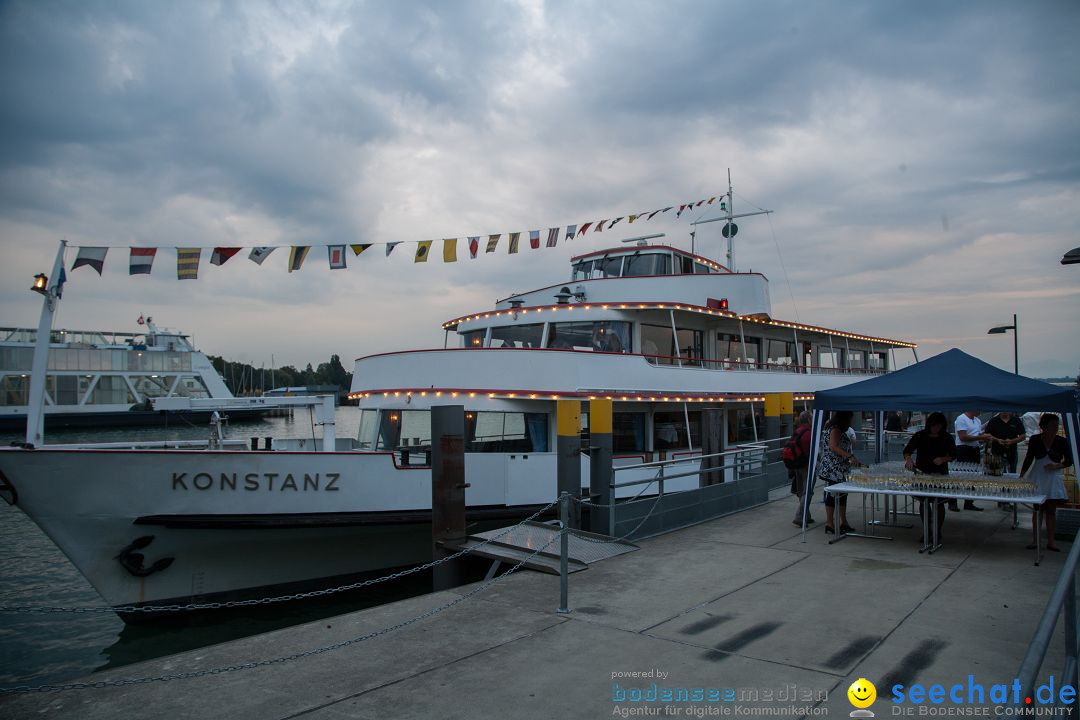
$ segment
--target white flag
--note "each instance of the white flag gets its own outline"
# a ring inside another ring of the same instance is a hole
[[[249,259],[260,265],[276,248],[275,246],[262,246],[253,248],[249,255]]]

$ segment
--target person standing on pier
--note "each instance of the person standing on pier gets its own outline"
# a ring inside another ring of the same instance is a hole
[[[1043,413],[1039,423],[1041,432],[1031,438],[1019,476],[1035,484],[1037,494],[1045,494],[1048,500],[1033,510],[1032,522],[1034,541],[1027,549],[1035,549],[1039,541],[1037,533],[1037,513],[1042,512],[1047,534],[1047,550],[1058,552],[1059,548],[1054,544],[1056,525],[1056,510],[1067,498],[1061,470],[1074,464],[1066,438],[1058,435],[1060,420],[1055,413]]]
[[[965,411],[954,420],[957,445],[955,458],[957,462],[972,463],[978,465],[981,461],[981,443],[992,440],[992,436],[983,432],[982,423],[978,416],[978,410]],[[972,500],[965,500],[964,510],[983,511]],[[949,503],[949,509],[953,511],[959,511],[958,503],[954,500]]]
[[[812,414],[808,411],[802,411],[796,421],[796,425],[790,442],[794,444],[793,450],[795,451],[794,467],[790,470],[792,482],[791,492],[797,496],[798,501],[793,524],[802,527],[802,520],[803,500],[805,491],[811,445],[811,432]],[[815,522],[807,511],[806,520],[807,525]]]
[[[955,454],[955,443],[952,435],[946,432],[947,420],[942,412],[933,412],[927,417],[925,428],[914,433],[902,451],[907,470],[915,470],[932,475],[948,475],[948,462],[953,461]],[[945,499],[920,498],[920,513],[925,519],[929,502],[935,502],[937,536],[940,540],[943,528]]]
[[[990,450],[992,454],[1003,457],[1006,471],[1012,473],[1017,471],[1018,453],[1017,445],[1025,441],[1027,437],[1023,422],[1018,417],[1007,411],[1002,411],[991,419],[986,426],[986,431],[993,439]]]
[[[853,411],[837,411],[826,425],[821,436],[822,449],[820,467],[817,476],[827,485],[845,482],[850,468],[862,466],[853,453],[851,440],[847,433],[853,419]],[[835,534],[834,509],[839,504],[840,533],[845,533],[854,531],[848,524],[846,514],[847,494],[825,493],[826,517],[825,534]]]

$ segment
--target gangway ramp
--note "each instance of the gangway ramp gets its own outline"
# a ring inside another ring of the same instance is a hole
[[[524,567],[549,574],[559,574],[560,556],[559,525],[530,521],[516,526],[511,529],[497,529],[471,535],[460,541],[445,541],[440,544],[447,549],[454,551],[469,549],[470,554],[494,560],[491,575],[500,563],[516,564],[525,559]],[[602,535],[573,529],[568,537],[568,569],[571,573],[586,569],[590,564],[640,549],[636,545]],[[544,550],[534,554],[536,549],[547,546]]]

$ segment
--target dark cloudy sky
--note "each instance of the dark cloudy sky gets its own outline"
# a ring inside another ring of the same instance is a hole
[[[594,220],[720,194],[732,169],[738,211],[754,205],[775,210],[772,220],[745,219],[736,252],[738,268],[761,270],[771,279],[774,316],[919,342],[924,357],[955,346],[1011,370],[1012,340],[985,331],[1020,314],[1021,371],[1035,375],[1077,373],[1080,360],[1080,267],[1059,265],[1062,254],[1080,242],[1080,4],[1072,0],[1021,2],[540,2],[157,2],[9,1],[0,3],[0,296],[4,326],[36,326],[40,303],[27,289],[33,273],[48,270],[59,237],[78,245],[241,246],[405,241],[515,231]],[[441,321],[490,306],[496,297],[566,279],[570,255],[605,246],[614,238],[606,232],[538,252],[414,266],[408,245],[386,260],[378,248],[332,273],[318,247],[299,273],[287,274],[281,249],[260,267],[239,256],[220,268],[203,264],[199,281],[176,281],[173,250],[160,251],[152,276],[127,276],[127,249],[110,250],[103,279],[86,268],[71,272],[57,327],[133,330],[140,312],[188,331],[206,351],[260,364],[304,362],[442,344]],[[686,216],[643,226],[685,247],[689,229]],[[720,260],[719,224],[702,227],[697,246]]]

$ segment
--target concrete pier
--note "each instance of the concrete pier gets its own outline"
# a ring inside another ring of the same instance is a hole
[[[970,684],[1011,684],[1070,545],[1033,567],[1029,528],[1010,529],[1011,516],[991,506],[982,513],[951,513],[945,525],[946,549],[932,556],[919,555],[916,529],[886,529],[894,541],[850,539],[828,546],[819,524],[802,544],[791,522],[794,500],[783,489],[766,505],[640,543],[641,550],[598,563],[570,578],[569,615],[557,615],[558,577],[522,571],[439,614],[366,641],[297,660],[199,678],[0,699],[0,717],[73,718],[314,718],[608,718],[631,708],[642,714],[692,717],[745,714],[747,708],[793,708],[779,717],[847,716],[853,709],[846,692],[853,681],[863,677],[876,684],[878,699],[870,709],[880,718],[895,716],[891,686]],[[340,642],[407,621],[473,590],[468,586],[97,674],[88,681],[164,675],[271,659]],[[731,688],[745,699],[726,702],[619,702],[613,699],[630,688],[648,688]],[[1060,627],[1040,677],[1059,685],[1064,646]],[[860,519],[854,503],[850,519]]]

